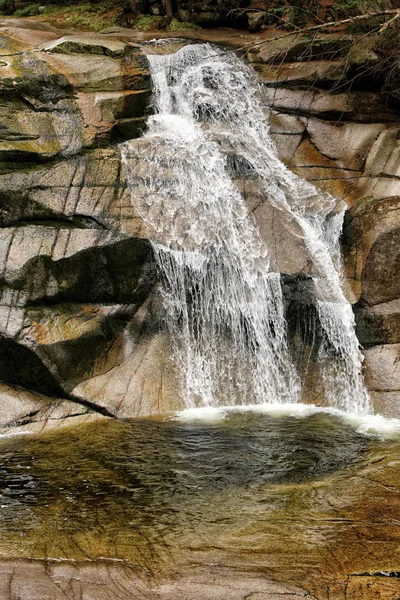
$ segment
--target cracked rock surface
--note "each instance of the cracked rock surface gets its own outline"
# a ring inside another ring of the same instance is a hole
[[[151,111],[151,83],[143,43],[150,35],[126,30],[100,34],[59,31],[46,24],[14,19],[0,20],[0,280],[0,380],[19,391],[20,405],[0,421],[1,426],[30,421],[27,398],[34,393],[44,409],[53,400],[56,406],[79,402],[85,411],[119,417],[136,417],[180,408],[178,379],[170,357],[170,340],[158,328],[152,297],[157,283],[152,252],[144,224],[135,210],[135,194],[140,194],[140,179],[148,167],[136,161],[137,187],[131,199],[117,143],[140,136]],[[366,89],[343,92],[341,88],[360,62],[375,59],[356,45],[345,61],[341,42],[333,36],[320,36],[310,52],[305,40],[287,38],[268,43],[268,33],[256,36],[233,31],[179,32],[179,37],[214,41],[238,47],[251,40],[261,42],[248,57],[259,76],[270,113],[271,132],[282,160],[294,171],[350,206],[343,235],[349,299],[355,304],[360,341],[366,348],[367,380],[379,411],[389,416],[400,416],[399,321],[399,135],[399,115],[387,107],[381,94]],[[256,180],[230,155],[229,140],[220,140],[236,182],[263,233],[273,228],[276,252],[272,258],[276,269],[289,277],[310,275],[306,252],[299,242],[294,243],[280,214],[262,199]],[[184,42],[171,42],[172,50]]]

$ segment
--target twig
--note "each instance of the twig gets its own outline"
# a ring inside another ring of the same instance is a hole
[[[397,14],[388,21],[381,26],[378,32],[378,34],[382,34],[385,30],[391,26],[393,22],[395,22],[400,16],[400,12],[397,13]]]
[[[338,21],[330,22],[312,26],[308,26],[298,30],[295,32],[290,32],[252,43],[236,48],[236,51],[244,50],[250,48],[291,36],[321,30],[321,29],[332,28],[351,23],[362,21],[381,16],[395,15],[395,17],[389,21],[386,25],[391,22],[400,17],[400,9],[387,9],[389,10],[380,11],[356,16]]]

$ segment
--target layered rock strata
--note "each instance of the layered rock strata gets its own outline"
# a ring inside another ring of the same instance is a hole
[[[177,378],[170,356],[170,341],[158,326],[153,292],[157,284],[151,246],[128,189],[117,143],[140,136],[151,108],[150,78],[141,35],[125,31],[107,34],[63,35],[49,27],[34,31],[26,29],[23,23],[3,22],[0,31],[0,101],[2,105],[0,132],[0,244],[1,248],[0,363],[2,426],[41,427],[47,420],[61,423],[63,415],[85,420],[90,415],[133,417],[180,408]],[[359,339],[365,347],[367,382],[378,410],[386,415],[400,416],[399,333],[399,196],[399,119],[378,90],[348,89],[357,69],[375,60],[373,53],[357,47],[345,57],[347,39],[325,36],[311,46],[303,39],[262,34],[249,57],[263,86],[266,108],[271,109],[271,130],[281,159],[294,171],[349,205],[343,238],[349,297],[355,306]],[[277,251],[274,259],[285,278],[294,339],[298,314],[308,307],[307,277],[310,273],[303,248],[288,243],[287,224],[282,224],[258,190],[257,181],[230,155],[227,140],[221,140],[235,179],[261,228],[268,231],[273,220]],[[244,43],[237,31],[223,40],[237,47]],[[136,167],[140,195],[140,177],[146,175],[147,166],[139,161]]]

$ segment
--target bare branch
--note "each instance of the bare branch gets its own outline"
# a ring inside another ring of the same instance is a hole
[[[334,28],[343,25],[355,23],[367,20],[381,16],[387,16],[394,15],[394,17],[384,25],[390,26],[388,24],[400,17],[400,9],[387,9],[389,10],[378,11],[347,18],[339,21],[329,22],[317,25],[309,26],[296,30],[296,32],[290,32],[252,43],[248,44],[236,49],[236,51],[245,50],[271,42],[283,38],[310,32],[314,32],[328,28]]]
[[[398,13],[388,21],[382,25],[383,26],[379,29],[378,34],[382,34],[387,28],[391,27],[391,26],[400,16],[400,11],[398,11]]]

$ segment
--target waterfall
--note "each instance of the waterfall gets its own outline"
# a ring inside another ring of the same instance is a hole
[[[299,402],[301,395],[301,384],[288,345],[280,273],[274,271],[268,239],[261,235],[254,218],[248,211],[242,194],[230,175],[227,153],[221,147],[227,144],[259,180],[265,201],[296,223],[312,265],[315,302],[323,337],[319,352],[325,397],[330,405],[343,410],[364,414],[370,412],[369,400],[362,378],[362,356],[354,330],[353,312],[342,291],[339,243],[343,214],[334,214],[335,199],[294,175],[279,161],[260,99],[260,91],[251,69],[231,53],[227,54],[207,44],[186,45],[173,54],[149,54],[156,112],[148,121],[148,130],[142,139],[123,143],[122,155],[127,171],[129,188],[134,207],[147,226],[153,245],[160,276],[160,291],[163,302],[163,319],[174,345],[174,358],[182,376],[182,395],[188,407],[245,404]]]

